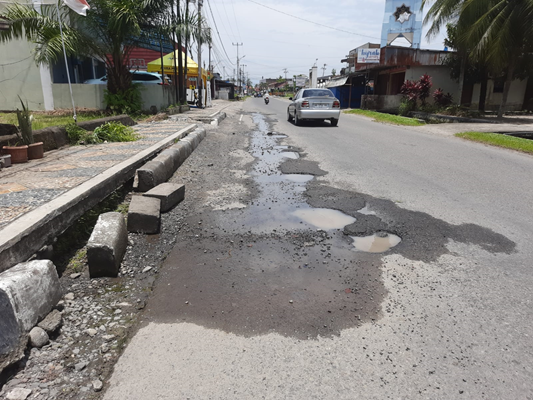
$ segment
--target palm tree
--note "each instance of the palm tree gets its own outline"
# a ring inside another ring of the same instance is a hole
[[[498,112],[498,117],[502,117],[507,102],[510,86],[515,74],[517,67],[533,50],[533,23],[533,0],[436,0],[425,17],[425,23],[433,21],[428,34],[431,35],[437,33],[445,22],[456,21],[457,29],[458,50],[463,56],[466,64],[466,54],[471,60],[482,63],[491,71],[506,71],[506,78],[501,102]],[[464,67],[462,70],[460,82],[464,80]],[[430,0],[423,0],[423,6],[427,4]]]
[[[0,32],[0,42],[23,38],[36,44],[35,62],[53,64],[62,57],[62,50],[59,24],[61,23],[65,40],[66,51],[69,56],[92,57],[105,61],[108,79],[107,84],[108,91],[113,94],[123,93],[131,87],[131,75],[125,62],[129,57],[132,49],[137,46],[147,33],[140,28],[151,24],[169,8],[165,1],[151,0],[91,0],[91,8],[86,17],[82,17],[63,7],[62,15],[57,15],[56,6],[42,6],[40,14],[30,6],[18,4],[9,5],[2,16],[11,21],[10,30]],[[69,19],[72,23],[61,22]]]
[[[492,70],[505,71],[505,82],[500,106],[498,112],[498,117],[502,117],[506,106],[510,87],[516,71],[522,60],[533,52],[533,0],[466,0],[461,13],[460,20],[465,25],[463,40],[472,45],[473,50],[472,55],[473,59],[486,59]],[[466,21],[475,21],[471,24],[467,24]]]

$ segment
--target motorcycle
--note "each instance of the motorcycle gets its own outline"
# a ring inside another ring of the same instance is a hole
[[[265,104],[268,104],[269,102],[269,98],[267,97],[264,98]]]

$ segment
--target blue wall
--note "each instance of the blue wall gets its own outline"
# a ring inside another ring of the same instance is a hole
[[[351,107],[349,103],[350,97],[350,86],[343,86],[331,87],[329,88],[340,101],[341,105],[341,108],[360,108],[361,104],[361,97],[364,93],[364,86],[351,86]]]

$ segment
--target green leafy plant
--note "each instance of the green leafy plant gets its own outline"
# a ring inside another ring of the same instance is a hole
[[[22,111],[17,108],[16,113],[17,113],[18,127],[17,135],[23,145],[29,145],[34,143],[33,133],[32,126],[32,120],[33,118],[28,107],[24,103],[20,97],[19,97],[22,107]]]
[[[87,131],[85,129],[81,128],[74,122],[71,122],[64,126],[68,137],[71,144],[77,144],[79,143],[81,139]]]
[[[142,102],[141,89],[139,84],[133,84],[131,87],[123,91],[118,89],[117,93],[113,93],[106,89],[104,92],[104,100],[108,109],[117,114],[136,114],[140,112],[142,107]]]
[[[139,135],[130,127],[124,125],[118,122],[107,122],[94,130],[94,134],[102,141],[113,142],[126,142],[135,141],[139,139]]]
[[[403,99],[400,103],[398,111],[399,115],[404,116],[408,116],[410,112],[415,110],[416,106],[416,102],[408,99]]]

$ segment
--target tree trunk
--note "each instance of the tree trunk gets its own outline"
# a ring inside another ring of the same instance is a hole
[[[185,99],[185,103],[187,103],[188,99],[187,99],[188,77],[188,65],[187,67],[188,61],[187,51],[189,40],[189,0],[186,0],[185,23],[185,38],[184,71],[184,87]]]
[[[480,94],[478,106],[478,111],[483,112],[485,111],[486,99],[488,83],[488,75],[486,71],[483,71],[483,76],[481,81]]]
[[[177,0],[177,22],[178,26],[176,34],[177,38],[178,46],[178,71],[179,93],[179,99],[180,105],[184,103],[184,90],[183,69],[182,46],[182,33],[181,35],[182,17],[180,7],[180,0]]]
[[[502,98],[498,112],[498,118],[503,118],[504,110],[506,106],[509,92],[511,84],[513,78],[514,68],[514,63],[511,63],[508,67],[506,80],[504,84],[503,95],[502,93]]]
[[[461,58],[460,76],[459,79],[459,105],[462,105],[463,101],[462,96],[463,98],[463,92],[465,76],[467,60],[466,55],[462,55]]]

